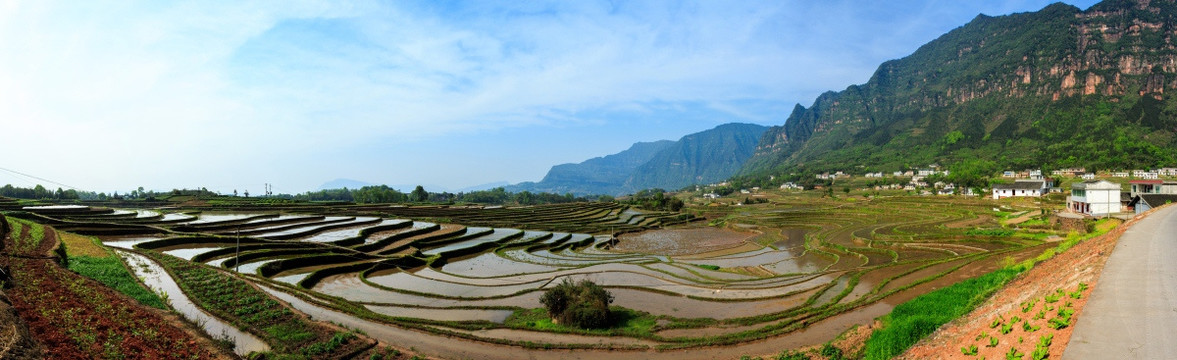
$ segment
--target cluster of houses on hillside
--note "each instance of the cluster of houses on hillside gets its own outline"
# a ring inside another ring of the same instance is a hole
[[[1090,172],[1083,168],[1067,168],[1050,171],[1049,179],[1042,170],[1004,171],[1002,177],[1014,179],[1011,183],[991,185],[991,194],[993,199],[1016,197],[1039,197],[1054,192],[1062,192],[1055,180],[1062,177],[1079,178],[1083,180],[1071,184],[1066,207],[1069,212],[1091,216],[1105,216],[1124,213],[1140,213],[1171,202],[1177,202],[1177,181],[1160,179],[1177,177],[1177,168],[1164,168],[1152,170],[1141,170]],[[862,175],[867,178],[908,177],[911,181],[875,185],[873,190],[899,190],[918,191],[925,195],[974,195],[972,188],[958,188],[955,184],[940,182],[929,184],[926,180],[929,175],[950,175],[949,171],[940,169],[938,165],[933,164],[925,168],[894,172],[887,174],[880,172],[870,172]],[[832,180],[852,177],[844,171],[816,174],[817,179]],[[1129,191],[1123,191],[1121,184],[1103,179],[1097,180],[1097,175],[1102,178],[1128,178]],[[793,182],[787,182],[779,186],[783,190],[802,190],[803,186]],[[709,193],[703,196],[710,199],[720,198],[719,194]],[[741,190],[743,194],[756,193],[760,188],[753,188],[752,192]]]
[[[1130,178],[1150,180],[1158,179],[1163,176],[1172,177],[1177,177],[1177,168],[1163,168],[1152,170],[1120,170],[1103,172],[1102,175],[1115,178]],[[1057,177],[1079,177],[1088,180],[1094,180],[1098,174],[1094,172],[1089,172],[1084,168],[1067,168],[1052,171],[1051,175]],[[1015,177],[1021,174],[1016,174],[1010,171],[1006,171],[1004,175],[1007,177]]]
[[[947,175],[950,174],[950,170],[941,170],[939,165],[933,164],[925,168],[916,169],[912,169],[904,171],[894,171],[888,175],[895,177],[925,177],[937,174]],[[842,171],[836,171],[833,173],[827,172],[815,175],[817,179],[826,180],[832,180],[840,178],[849,178],[851,175]],[[868,172],[863,175],[867,178],[882,178],[886,176],[884,172]]]

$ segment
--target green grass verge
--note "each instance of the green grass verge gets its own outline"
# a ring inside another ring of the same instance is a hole
[[[616,306],[610,307],[611,327],[600,329],[582,329],[553,323],[546,310],[541,308],[518,310],[505,321],[505,326],[542,331],[599,335],[621,335],[647,337],[652,336],[658,317],[648,313]]]
[[[882,318],[883,327],[872,334],[871,338],[867,340],[864,351],[865,359],[889,359],[900,354],[921,339],[935,331],[938,327],[970,311],[1027,268],[1021,265],[1009,268],[1005,268],[922,295],[895,307],[890,314]]]
[[[68,268],[77,273],[101,282],[105,285],[133,298],[144,305],[166,310],[169,308],[157,294],[147,289],[128,271],[117,257],[71,256]]]

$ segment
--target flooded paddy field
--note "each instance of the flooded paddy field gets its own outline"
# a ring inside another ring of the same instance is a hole
[[[973,235],[977,227],[995,227],[992,203],[983,199],[887,198],[849,202],[801,197],[750,206],[688,209],[687,214],[645,211],[613,203],[589,203],[510,207],[378,206],[327,206],[257,211],[210,211],[203,209],[144,209],[91,215],[106,222],[150,225],[159,234],[100,237],[107,246],[162,253],[217,268],[247,280],[314,317],[361,329],[377,338],[400,344],[431,344],[441,357],[470,354],[445,343],[448,339],[469,349],[504,349],[501,353],[544,358],[570,354],[530,349],[524,343],[548,343],[555,349],[577,348],[594,357],[685,358],[681,349],[693,349],[686,358],[733,358],[746,353],[766,353],[828,341],[847,328],[873,320],[904,299],[999,268],[1004,263],[1037,256],[1045,243],[1032,237]],[[614,295],[613,305],[650,320],[635,333],[605,330],[590,335],[548,330],[516,319],[539,307],[542,292],[564,281],[585,279],[601,285]],[[99,208],[66,209],[76,220]],[[170,215],[183,215],[183,221],[164,221]]]

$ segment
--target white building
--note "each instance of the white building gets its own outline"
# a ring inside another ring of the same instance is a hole
[[[1095,178],[1095,174],[1093,173],[1085,173],[1080,177],[1084,180],[1094,180]]]
[[[992,193],[993,199],[998,199],[1010,197],[1038,197],[1047,193],[1048,189],[1047,183],[1043,180],[1034,180],[1018,179],[1012,184],[994,184],[992,188]]]
[[[1144,179],[1158,179],[1160,175],[1156,172],[1154,172],[1139,170],[1133,170],[1133,178]]]
[[[1119,171],[1115,172],[1112,172],[1111,175],[1113,177],[1125,178],[1129,177],[1129,172],[1125,171]]]
[[[1079,183],[1072,184],[1072,195],[1068,197],[1067,203],[1068,209],[1073,212],[1093,216],[1103,216],[1120,212],[1121,210],[1121,203],[1120,199],[1121,185],[1103,180],[1090,180]]]

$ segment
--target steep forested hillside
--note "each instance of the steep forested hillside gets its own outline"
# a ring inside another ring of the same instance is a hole
[[[705,184],[722,181],[737,173],[743,165],[753,154],[760,137],[768,127],[758,125],[733,123],[719,126],[711,130],[685,136],[671,146],[659,152],[647,162],[638,167],[626,182],[626,188],[632,190],[655,188],[676,189],[693,184]]]
[[[782,126],[773,127],[764,134],[753,158],[747,162],[741,173],[751,179],[765,179],[769,176],[830,171],[889,171],[935,163],[950,165],[968,163],[989,168],[1050,168],[1080,166],[1090,169],[1143,168],[1174,165],[1177,150],[1177,100],[1170,94],[1177,90],[1177,4],[1171,1],[1104,1],[1084,11],[1066,4],[1053,4],[1037,12],[995,17],[983,15],[925,45],[908,57],[883,63],[867,83],[820,95],[809,108],[798,104]]]

